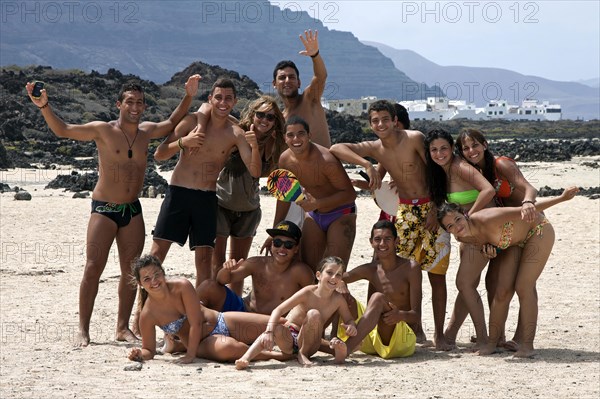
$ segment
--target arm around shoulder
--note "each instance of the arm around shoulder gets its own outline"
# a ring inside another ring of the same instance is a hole
[[[183,138],[189,134],[193,130],[196,125],[196,116],[192,114],[188,115],[179,122],[172,133],[158,146],[154,154],[154,158],[159,161],[163,161],[171,158],[181,150],[185,151],[185,145]]]

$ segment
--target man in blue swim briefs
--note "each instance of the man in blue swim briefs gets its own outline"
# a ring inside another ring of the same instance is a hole
[[[81,141],[95,141],[98,151],[98,162],[99,178],[92,194],[92,211],[89,219],[86,242],[86,263],[79,291],[79,327],[78,344],[85,347],[90,343],[89,328],[95,300],[98,292],[100,277],[105,267],[113,240],[117,241],[121,273],[118,291],[119,301],[116,340],[132,342],[137,339],[128,326],[135,297],[135,288],[130,285],[132,260],[141,254],[144,243],[145,231],[141,206],[138,196],[142,189],[147,161],[149,140],[163,137],[170,133],[186,114],[198,89],[199,75],[193,75],[187,80],[185,97],[167,121],[159,122],[140,122],[146,106],[143,89],[138,83],[131,82],[123,86],[116,102],[120,117],[116,121],[104,122],[92,122],[82,125],[67,124],[52,111],[45,89],[39,97],[32,97],[33,83],[27,83],[26,89],[32,101],[40,110],[48,125],[55,135]]]
[[[370,179],[370,187],[373,191],[381,186],[381,176],[366,157],[375,158],[390,175],[395,184],[398,195],[398,208],[396,226],[399,238],[397,252],[399,256],[418,261],[423,271],[427,271],[432,289],[432,301],[435,329],[434,339],[436,348],[440,350],[449,350],[453,347],[447,342],[444,332],[447,293],[445,276],[449,264],[450,244],[450,237],[439,225],[436,220],[435,206],[430,199],[426,176],[424,136],[420,131],[401,129],[396,126],[397,119],[395,108],[389,101],[380,100],[371,104],[368,111],[370,125],[378,140],[355,143],[340,143],[333,145],[330,151],[341,160],[364,167]],[[424,342],[426,338],[419,322],[414,328],[419,342]]]
[[[218,272],[216,280],[206,280],[197,289],[199,299],[206,307],[223,312],[232,311],[246,311],[270,315],[275,308],[302,288],[314,283],[314,275],[308,265],[298,260],[296,255],[299,250],[299,245],[302,234],[298,226],[288,221],[283,221],[272,229],[267,229],[267,233],[272,237],[270,252],[271,256],[258,256],[243,260],[231,259],[225,262],[222,269]],[[238,297],[226,284],[242,281],[249,275],[252,279],[252,290],[248,296],[244,298]]]
[[[304,238],[301,247],[301,257],[315,272],[318,263],[323,257],[338,256],[343,260],[343,264],[347,266],[355,237],[356,225],[356,209],[355,205],[356,193],[340,161],[324,147],[312,142],[309,125],[300,117],[294,116],[285,123],[285,141],[289,148],[280,155],[279,166],[292,172],[297,178],[304,190],[305,199],[296,203],[308,214],[301,230]],[[276,223],[284,219],[290,206],[289,202],[277,201],[275,216]]]
[[[231,152],[237,148],[244,163],[253,177],[260,177],[262,164],[256,136],[253,132],[246,133],[229,119],[229,115],[237,101],[236,90],[232,80],[220,78],[213,85],[208,100],[211,106],[210,117],[208,121],[205,115],[198,112],[187,115],[157,149],[154,156],[158,160],[166,160],[179,152],[179,160],[175,168],[153,232],[153,242],[151,253],[163,262],[173,242],[183,246],[188,238],[190,247],[195,253],[196,279],[196,287],[211,277],[211,261],[216,235],[217,198],[216,193],[216,184],[219,174]]]

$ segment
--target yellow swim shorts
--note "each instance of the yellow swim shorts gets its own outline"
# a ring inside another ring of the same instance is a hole
[[[416,336],[410,327],[403,321],[397,323],[388,346],[382,342],[377,330],[377,325],[363,340],[359,350],[366,354],[377,355],[384,359],[403,357],[408,357],[414,354],[416,342]],[[358,317],[356,320],[356,324],[364,313],[365,309],[364,305],[357,300]],[[348,338],[343,327],[339,324],[338,329],[338,337],[345,342]]]

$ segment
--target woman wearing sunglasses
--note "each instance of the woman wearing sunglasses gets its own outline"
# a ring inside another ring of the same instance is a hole
[[[217,183],[218,210],[217,217],[217,236],[212,261],[214,278],[226,259],[246,259],[261,219],[262,213],[260,208],[259,187],[259,179],[252,177],[241,159],[238,151],[232,153],[220,174]],[[253,131],[257,138],[262,162],[262,177],[266,177],[273,170],[277,167],[280,154],[287,148],[283,136],[284,118],[274,98],[264,95],[250,103],[242,113],[239,126],[246,131]],[[243,281],[231,284],[231,288],[238,296],[242,294]],[[230,238],[230,247],[229,256],[226,256],[228,238]]]

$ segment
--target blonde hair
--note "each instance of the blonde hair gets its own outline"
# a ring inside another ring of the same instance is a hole
[[[271,154],[265,154],[269,165],[268,171],[276,168],[278,164],[280,155],[286,148],[284,137],[284,125],[285,121],[282,113],[274,97],[263,95],[249,103],[242,113],[239,125],[241,128],[247,131],[253,123],[253,119],[257,111],[262,108],[266,110],[273,110],[275,117],[275,122],[271,130],[267,134],[267,138],[263,140],[259,139],[259,146],[264,147],[271,137],[274,141],[272,148]]]

